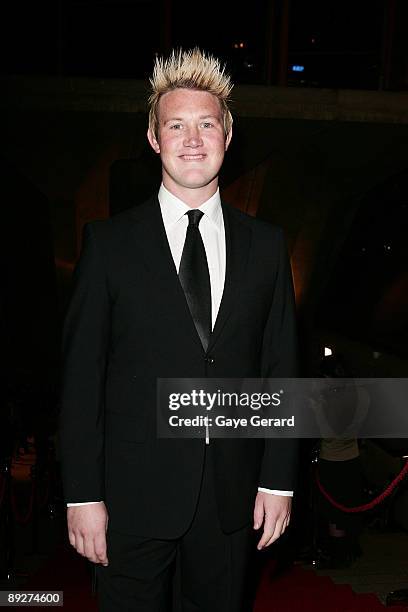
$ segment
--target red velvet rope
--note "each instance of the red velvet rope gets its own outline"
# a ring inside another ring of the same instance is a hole
[[[368,503],[354,507],[348,507],[341,504],[334,500],[328,492],[323,487],[319,479],[318,470],[316,467],[315,474],[316,482],[319,489],[322,494],[333,506],[346,513],[356,513],[370,510],[385,500],[408,473],[408,461],[404,466],[401,471],[387,487],[382,493]]]

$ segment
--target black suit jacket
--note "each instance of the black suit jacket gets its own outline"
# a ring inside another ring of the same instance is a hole
[[[178,440],[158,439],[155,430],[156,398],[156,379],[161,377],[288,377],[296,375],[296,349],[293,286],[282,230],[223,205],[226,240],[226,279],[221,305],[207,352],[203,350],[180,284],[167,240],[157,197],[145,203],[103,221],[96,221],[85,225],[82,253],[74,275],[74,289],[64,328],[64,366],[61,419],[61,450],[65,496],[68,502],[106,500],[112,529],[147,537],[166,538],[178,537],[189,527],[198,497],[204,454],[204,439]],[[231,532],[252,521],[253,505],[258,486],[286,490],[294,487],[296,442],[292,440],[214,439],[215,486],[221,525],[225,532]]]

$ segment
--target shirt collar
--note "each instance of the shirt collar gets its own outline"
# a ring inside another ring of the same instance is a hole
[[[168,191],[162,182],[158,195],[159,202],[165,227],[168,228],[177,223],[191,208],[178,198]],[[211,222],[216,229],[220,230],[222,226],[222,214],[220,193],[218,187],[217,190],[208,200],[198,207]]]

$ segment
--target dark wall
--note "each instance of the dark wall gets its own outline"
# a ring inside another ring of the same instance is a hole
[[[54,383],[57,375],[59,356],[59,318],[53,240],[48,201],[42,193],[8,161],[3,158],[0,162],[0,188],[2,205],[1,236],[2,290],[1,294],[0,341],[3,362],[2,375],[8,373],[11,380],[15,377],[21,379],[34,378],[41,384]]]

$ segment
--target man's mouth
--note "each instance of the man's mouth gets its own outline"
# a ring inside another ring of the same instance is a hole
[[[206,155],[204,154],[186,154],[184,155],[180,155],[179,158],[185,161],[199,161],[205,159]]]

